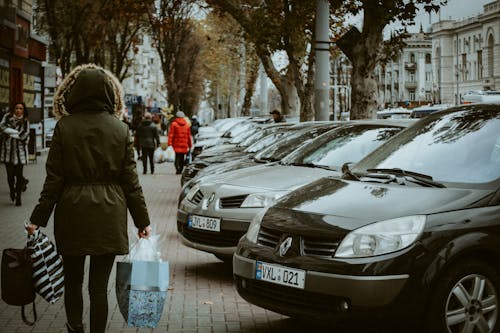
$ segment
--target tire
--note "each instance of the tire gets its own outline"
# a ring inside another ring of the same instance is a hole
[[[442,275],[436,286],[435,292],[431,296],[432,300],[428,316],[428,328],[425,332],[440,333],[474,333],[478,332],[485,333],[493,333],[499,331],[500,295],[500,275],[492,266],[480,261],[467,260],[453,266]]]

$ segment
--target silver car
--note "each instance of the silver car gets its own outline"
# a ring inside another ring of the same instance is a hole
[[[187,246],[215,254],[221,260],[230,260],[240,237],[245,234],[253,217],[265,207],[272,205],[282,196],[299,187],[323,177],[340,175],[342,164],[350,162],[356,162],[404,128],[414,122],[404,121],[382,121],[370,121],[352,122],[324,133],[291,153],[277,164],[273,163],[202,178],[190,189],[179,204],[177,216],[177,226],[183,242]]]

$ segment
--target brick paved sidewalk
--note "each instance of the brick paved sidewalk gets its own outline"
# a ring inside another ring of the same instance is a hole
[[[306,322],[299,322],[249,304],[240,297],[233,286],[231,267],[223,263],[210,254],[185,247],[181,243],[176,230],[176,217],[177,199],[180,188],[179,175],[175,175],[175,171],[172,163],[157,164],[155,175],[142,175],[142,165],[138,167],[143,188],[153,226],[161,235],[162,257],[170,262],[170,289],[160,324],[156,329],[135,328],[127,326],[118,309],[115,293],[115,270],[111,274],[109,288],[109,319],[107,332],[113,333],[124,332],[289,332],[305,332],[311,329],[316,332],[325,330]],[[2,226],[0,241],[3,248],[24,246],[26,237],[23,227],[23,221],[29,217],[41,190],[45,174],[44,166],[47,153],[43,152],[37,162],[25,166],[25,175],[30,181],[27,192],[23,194],[23,206],[17,207],[10,201],[4,165],[0,165],[0,219]],[[37,296],[38,322],[32,327],[24,325],[21,319],[20,307],[10,306],[0,300],[0,332],[65,332],[64,325],[66,321],[62,299],[52,306]],[[135,229],[129,218],[129,238],[134,239]],[[88,296],[85,296],[85,317],[88,324]],[[52,238],[52,220],[44,231]]]

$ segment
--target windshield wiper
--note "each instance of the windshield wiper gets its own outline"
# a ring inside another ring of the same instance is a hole
[[[286,165],[299,166],[313,168],[321,168],[323,169],[332,171],[336,171],[336,170],[328,166],[324,165],[319,165],[312,163],[301,163],[293,162],[295,163],[290,163]]]
[[[365,170],[369,173],[378,173],[393,175],[397,177],[402,177],[411,182],[419,184],[425,186],[442,188],[446,187],[442,184],[433,180],[432,176],[398,168],[374,168]],[[371,177],[369,174],[365,176]]]
[[[342,178],[347,179],[353,180],[360,181],[360,178],[356,175],[350,170],[349,165],[353,163],[351,162],[347,162],[343,164],[341,168],[342,174]]]

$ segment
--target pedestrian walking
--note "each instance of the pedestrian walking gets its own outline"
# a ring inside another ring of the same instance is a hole
[[[19,102],[14,104],[13,109],[4,115],[0,123],[0,162],[5,163],[7,174],[7,182],[9,186],[11,201],[15,202],[15,206],[22,206],[21,193],[26,190],[28,181],[23,174],[23,168],[28,160],[28,150],[27,145],[29,134],[29,125],[27,109],[24,102]]]
[[[191,137],[190,126],[185,118],[185,113],[179,110],[176,114],[176,118],[171,123],[168,135],[168,146],[172,146],[174,150],[175,154],[175,159],[174,163],[176,170],[176,174],[181,174],[185,163],[186,154],[189,152],[192,146],[192,141]]]
[[[157,125],[153,123],[151,113],[146,112],[143,117],[143,121],[139,125],[136,131],[136,135],[139,145],[141,149],[141,153],[143,168],[143,174],[147,174],[147,163],[149,158],[150,170],[151,174],[154,174],[154,152],[156,148],[160,146],[159,131]]]
[[[275,124],[276,123],[286,122],[286,120],[284,116],[283,116],[279,110],[275,109],[269,113],[273,116],[272,117]]]
[[[65,279],[64,284],[65,290],[64,297],[68,332],[83,332],[83,301],[82,288],[86,255],[90,257],[89,284],[90,308],[90,333],[105,333],[108,314],[107,285],[116,255],[127,255],[129,248],[127,226],[127,207],[130,212],[140,237],[147,238],[150,234],[150,221],[143,194],[138,178],[133,152],[133,143],[129,140],[128,127],[119,118],[123,105],[123,93],[120,83],[110,72],[92,64],[77,66],[61,83],[54,97],[54,113],[61,119],[57,122],[46,163],[46,177],[39,200],[32,213],[26,229],[30,235],[41,226],[45,228],[54,209],[54,232],[57,248],[63,258]]]
[[[193,138],[193,142],[196,142],[196,135],[197,135],[199,130],[200,124],[197,118],[197,116],[193,115],[191,119],[191,126],[190,128],[191,134]]]

